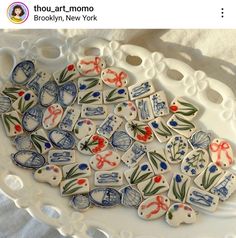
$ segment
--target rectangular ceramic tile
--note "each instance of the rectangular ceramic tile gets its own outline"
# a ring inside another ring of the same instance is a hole
[[[103,96],[102,91],[94,90],[87,90],[89,91],[85,90],[87,91],[79,91],[78,94],[78,103],[81,104],[96,104],[94,105],[102,104],[103,102]]]
[[[186,202],[202,209],[206,210],[210,212],[214,212],[216,209],[219,201],[219,197],[206,191],[204,191],[195,187],[190,187],[187,197],[187,198]]]
[[[130,168],[131,168],[135,166],[139,163],[146,153],[147,149],[146,145],[143,144],[139,142],[134,142],[128,150],[122,155],[121,160]]]
[[[169,185],[166,180],[164,176],[162,175],[156,175],[154,177],[137,184],[137,186],[143,197],[145,198],[159,194],[164,192],[168,190],[169,189]]]
[[[78,79],[78,87],[79,91],[84,91],[91,90],[95,89],[93,90],[102,90],[102,81],[100,77],[82,77]]]
[[[94,181],[95,186],[119,186],[123,185],[123,173],[120,171],[96,171],[95,174],[95,183]]]
[[[82,118],[88,118],[92,119],[97,120],[105,119],[107,117],[108,111],[107,106],[103,105],[96,105],[82,104],[81,115]]]
[[[75,150],[50,150],[48,156],[48,163],[50,164],[63,165],[70,164],[75,162]]]
[[[117,102],[128,101],[129,99],[128,92],[127,88],[119,88],[115,89],[111,89],[105,90],[103,92],[104,103],[106,104],[119,103]]]
[[[174,174],[171,181],[170,188],[168,193],[168,197],[172,200],[178,202],[185,202],[188,190],[189,189],[191,180],[189,176],[179,173],[174,173]]]
[[[124,120],[112,113],[110,113],[107,117],[100,125],[97,130],[97,133],[102,136],[106,137],[107,139],[111,138],[112,134],[119,128],[123,121]]]
[[[172,137],[172,133],[170,129],[168,127],[165,120],[161,117],[158,117],[156,118],[148,123],[148,124],[151,128],[154,134],[160,143],[166,142],[167,141]]]
[[[224,172],[221,168],[217,166],[213,163],[210,163],[207,168],[196,177],[194,181],[195,184],[202,189],[208,191],[219,181],[222,176],[223,176]]]
[[[154,116],[157,117],[164,116],[169,114],[169,108],[165,92],[163,91],[159,91],[155,93],[151,95],[150,94],[150,99],[153,111]]]
[[[89,177],[91,174],[91,170],[90,166],[88,162],[81,162],[79,163],[75,163],[66,165],[62,167],[62,170],[64,179],[80,178],[80,177],[84,178],[85,177]]]
[[[144,82],[139,82],[129,87],[128,88],[131,101],[136,99],[145,97],[150,95],[155,92],[155,89],[153,83],[150,81],[142,81]]]
[[[12,85],[8,83],[6,84],[5,84],[2,90],[2,93],[7,96],[14,102],[16,100],[25,93],[26,90],[19,86]]]
[[[89,180],[86,178],[76,178],[72,179],[68,179],[61,182],[60,187],[61,195],[64,196],[69,196],[77,194],[85,194],[89,192]]]
[[[151,105],[150,99],[148,97],[146,98],[138,99],[134,102],[136,102],[137,112],[138,110],[138,116],[140,121],[149,121],[153,119],[154,119],[154,117]]]

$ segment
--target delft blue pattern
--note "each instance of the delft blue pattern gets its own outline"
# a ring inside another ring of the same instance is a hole
[[[59,88],[58,102],[60,103],[62,107],[66,107],[72,105],[76,98],[78,93],[77,87],[75,83],[73,82],[69,82],[60,87]],[[71,96],[71,100],[67,102],[66,99],[66,94],[69,94]]]
[[[139,191],[138,191],[130,186],[128,186],[123,188],[118,192],[120,192],[122,197],[121,200],[121,204],[128,207],[137,207],[141,204],[142,200],[142,196]]]
[[[131,145],[133,140],[132,139],[125,131],[117,131],[112,135],[111,142],[112,147],[122,151],[126,151]]]
[[[39,100],[41,104],[41,105],[46,106],[48,106],[52,104],[57,102],[58,98],[58,90],[59,92],[57,84],[53,81],[48,81],[41,89],[39,93]],[[52,98],[51,101],[45,102],[44,96],[47,94],[49,94],[51,97]]]
[[[148,108],[148,104],[147,101],[143,100],[142,100],[138,102],[138,107],[140,111],[140,115],[142,120],[144,120],[150,118],[150,113]]]
[[[59,126],[61,129],[67,127],[65,128],[69,128],[74,129],[72,128],[73,124],[73,120],[70,118],[72,117],[74,113],[73,112],[69,110],[63,119],[60,123]]]
[[[190,201],[194,204],[201,205],[199,206],[211,207],[213,203],[214,199],[211,195],[210,196],[208,192],[207,195],[204,191],[198,192],[200,191],[193,191],[191,197],[190,196]]]
[[[58,163],[62,163],[71,161],[72,157],[73,157],[71,152],[69,151],[58,151],[54,152],[51,154],[50,155],[51,158],[50,159],[51,162]]]
[[[211,136],[207,133],[203,131],[199,131],[195,133],[194,133],[189,140],[190,145],[194,148],[200,148],[204,149],[208,148],[209,145],[211,141]]]
[[[112,124],[114,123],[114,115],[110,115],[112,116],[108,116],[108,118],[102,123],[104,124],[101,124],[97,131],[100,134],[111,134],[113,132],[113,128]]]
[[[133,155],[131,159],[130,157],[131,162],[130,164],[132,167],[132,164],[136,164],[138,159],[146,153],[146,149],[143,146],[143,145],[137,142],[135,142],[132,147],[131,150]]]
[[[9,97],[4,96],[0,96],[0,114],[7,112],[11,107],[11,101]]]
[[[43,72],[41,71],[39,72],[37,72],[27,85],[27,87],[33,90],[36,95],[38,95],[41,88],[40,83],[39,85],[39,81],[43,78],[42,77]]]
[[[90,207],[91,204],[88,198],[88,196],[84,195],[77,195],[73,196],[70,203],[72,207],[76,210],[81,211],[85,210]]]
[[[13,142],[16,147],[17,150],[30,150],[32,147],[32,143],[29,136],[27,135],[19,135],[14,138],[14,142]]]
[[[119,182],[119,173],[117,172],[107,173],[103,172],[103,174],[100,174],[98,178],[97,176],[97,182],[100,184],[115,183]]]
[[[104,108],[101,106],[95,107],[97,108],[92,107],[88,107],[90,106],[86,107],[86,109],[85,116],[87,117],[91,116],[95,116],[104,115],[105,113]]]
[[[163,112],[163,114],[168,113],[168,109],[166,104],[165,102],[160,100],[160,98],[159,98],[155,95],[153,95],[151,99],[153,102],[153,110],[155,115],[162,115],[161,112]]]
[[[151,84],[150,86],[149,82],[145,82],[145,83],[140,84],[142,85],[137,86],[132,89],[132,96],[134,97],[138,97],[148,92],[149,90],[150,92]]]

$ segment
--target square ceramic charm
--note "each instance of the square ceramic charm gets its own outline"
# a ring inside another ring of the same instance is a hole
[[[63,166],[62,169],[64,179],[80,178],[89,177],[91,174],[91,170],[90,166],[88,162],[81,162],[79,163],[74,163]]]
[[[48,156],[48,163],[50,164],[61,165],[65,165],[70,164],[75,162],[75,151],[73,150],[50,150]]]
[[[103,102],[102,91],[92,90],[87,90],[89,91],[85,90],[87,91],[80,91],[78,94],[78,103],[81,104],[96,104],[94,105],[102,104]]]
[[[149,121],[153,119],[154,119],[154,115],[153,114],[151,105],[150,100],[148,97],[147,98],[137,99],[136,101],[136,105],[138,113],[138,116],[140,121]]]
[[[128,92],[127,88],[123,87],[125,88],[119,88],[104,90],[103,93],[104,103],[107,104],[117,103],[119,102],[128,101],[129,99]]]
[[[95,186],[119,186],[123,185],[123,173],[120,171],[96,171],[95,174],[95,183],[94,181]]]
[[[150,99],[153,111],[154,116],[157,117],[164,116],[169,114],[169,109],[167,99],[164,91],[159,91],[155,93],[151,95],[150,94]]]
[[[94,90],[102,90],[102,81],[100,77],[80,77],[78,80],[78,88],[81,93],[81,91]]]
[[[88,118],[92,119],[97,120],[105,119],[107,117],[108,111],[107,106],[103,105],[96,105],[86,104],[82,104],[81,115],[82,118]]]

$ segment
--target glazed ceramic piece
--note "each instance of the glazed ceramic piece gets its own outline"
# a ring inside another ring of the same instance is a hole
[[[116,115],[126,119],[127,121],[131,121],[135,119],[136,119],[137,115],[138,114],[137,109],[135,105],[132,101],[126,101],[128,102],[124,102],[118,103],[114,109],[114,112]]]
[[[167,141],[172,137],[172,133],[171,131],[168,127],[165,121],[162,117],[158,117],[156,118],[148,123],[148,124],[151,128],[155,136],[161,144],[162,143]]]
[[[52,186],[58,186],[60,183],[62,179],[62,173],[60,167],[59,167],[55,165],[46,165],[42,167],[35,171],[34,176],[35,180],[37,180],[39,182],[43,182],[48,183]]]
[[[34,132],[30,135],[32,143],[34,144],[34,146],[36,149],[40,154],[44,154],[46,153],[53,148],[53,147],[47,136],[47,135],[43,129],[40,129]]]
[[[187,197],[186,202],[200,208],[210,212],[212,212],[216,211],[218,205],[219,199],[219,197],[206,191],[204,191],[195,187],[190,187]]]
[[[63,108],[59,105],[61,104],[56,103],[49,106],[45,111],[43,117],[42,124],[44,128],[44,129],[49,130],[55,128],[59,123],[60,122],[63,115]]]
[[[175,135],[167,142],[165,150],[166,157],[169,162],[173,164],[176,164],[181,162],[187,153],[188,151],[188,144],[187,140],[184,136],[180,135]]]
[[[184,99],[181,97],[176,97],[171,103],[170,107],[169,107],[172,112],[180,116],[185,119],[190,121],[191,120],[196,116],[199,110],[199,109],[188,101]]]
[[[145,220],[154,220],[159,218],[165,214],[168,210],[170,205],[170,201],[166,196],[162,195],[157,195],[150,197],[142,202],[139,207],[138,209],[138,213],[139,217]]]
[[[187,138],[191,137],[191,136],[196,130],[196,126],[191,122],[187,120],[180,116],[174,115],[167,121],[167,125],[173,130],[179,134],[180,134],[186,137]]]
[[[47,107],[52,104],[57,102],[58,99],[59,89],[55,81],[49,81],[40,89],[39,96],[39,101],[41,105]]]
[[[131,168],[137,165],[145,155],[147,151],[147,146],[144,145],[138,142],[134,142],[130,148],[122,155],[121,159],[125,164],[126,165],[130,168]]]
[[[16,111],[13,111],[9,112],[2,114],[2,119],[3,125],[5,129],[6,135],[10,137],[16,136],[21,134],[23,133],[23,129],[21,123],[21,121],[19,115]]]
[[[90,159],[90,163],[91,167],[95,170],[102,170],[102,171],[106,170],[111,170],[119,166],[120,162],[120,155],[117,153],[111,150],[108,150],[98,153],[92,157]]]
[[[129,99],[127,88],[119,88],[117,89],[108,89],[103,91],[103,95],[104,103],[107,104],[112,104],[122,102],[130,100]]]
[[[127,132],[133,139],[142,143],[148,143],[152,141],[154,137],[154,135],[150,127],[150,126],[143,122],[133,120],[133,121],[128,122],[125,124],[125,128]]]
[[[97,130],[97,132],[98,134],[103,136],[108,139],[110,139],[113,134],[121,125],[123,121],[121,118],[112,113],[110,113],[107,117],[99,126]]]
[[[189,141],[190,146],[194,149],[199,149],[197,148],[204,149],[208,149],[209,146],[211,141],[211,135],[209,133],[202,131],[198,131],[196,132],[192,135],[188,141]]]
[[[164,151],[162,149],[158,149],[156,150],[149,150],[147,153],[148,158],[150,163],[152,167],[154,172],[156,175],[165,173],[170,171],[171,169],[171,167],[166,158]]]
[[[9,97],[0,95],[0,114],[4,113],[9,111],[11,107],[11,101]]]
[[[96,105],[86,104],[82,104],[81,115],[82,118],[88,118],[96,120],[101,120],[106,118],[108,113],[108,110],[106,106],[104,105]]]
[[[3,87],[2,91],[2,95],[3,94],[11,99],[12,103],[13,102],[23,95],[24,94],[26,90],[21,87],[22,86],[17,86],[9,84],[7,84]]]
[[[144,181],[137,184],[137,186],[143,197],[145,198],[159,194],[164,192],[168,190],[169,189],[169,185],[166,180],[164,176],[162,175],[156,175],[154,177]]]
[[[58,100],[58,101],[63,108],[70,106],[74,103],[76,99],[78,94],[78,90],[76,84],[73,82],[69,82],[59,87]]]
[[[91,174],[91,170],[90,166],[88,162],[81,162],[77,163],[71,163],[62,167],[63,175],[64,178],[67,179],[83,177],[89,177]]]
[[[102,91],[94,90],[87,90],[85,91],[80,91],[78,94],[78,103],[81,104],[91,104],[98,105],[103,103],[103,96]]]
[[[194,180],[194,183],[199,187],[204,190],[209,191],[210,191],[213,186],[219,181],[222,176],[223,176],[224,172],[220,167],[216,166],[216,164],[212,163],[210,163],[205,170],[200,173]]]
[[[129,149],[133,142],[132,138],[124,131],[115,131],[112,136],[110,142],[111,146],[115,149],[117,149],[123,151],[127,151]]]
[[[61,195],[64,196],[69,196],[77,194],[85,194],[89,192],[89,180],[86,178],[73,178],[75,179],[70,179],[64,180],[60,183],[60,187]]]
[[[157,117],[164,116],[169,114],[169,110],[168,103],[165,92],[163,91],[159,91],[151,95],[150,96],[150,101],[151,103],[154,116]]]
[[[139,82],[129,87],[128,88],[131,101],[136,99],[145,97],[150,95],[155,92],[155,89],[153,84],[152,81],[141,81],[143,82]]]
[[[204,149],[194,149],[187,154],[182,161],[181,166],[181,172],[189,176],[195,176],[201,173],[207,166],[209,162],[209,156],[208,152]]]
[[[181,225],[182,224],[192,224],[196,222],[197,218],[196,213],[189,205],[182,203],[175,203],[170,206],[165,218],[166,222],[171,226],[173,227],[177,227]]]
[[[95,174],[95,179],[94,184],[95,186],[99,186],[108,187],[106,186],[112,187],[119,186],[123,185],[123,173],[120,171],[96,171]]]
[[[232,166],[234,162],[233,156],[233,152],[232,148],[230,144],[227,140],[219,138],[215,138],[211,143],[209,147],[210,157],[211,155],[211,160],[218,166],[224,169],[226,169]]]
[[[48,163],[50,164],[61,165],[65,165],[70,164],[75,162],[75,150],[50,150],[48,154]]]
[[[97,56],[86,56],[84,57],[79,59],[77,66],[80,73],[85,76],[96,76],[102,73],[100,72],[106,67],[106,63],[105,62],[101,57]]]
[[[81,91],[94,90],[102,90],[102,81],[100,77],[80,77],[78,80],[78,89],[81,93]]]
[[[86,119],[79,119],[76,123],[74,127],[73,131],[75,135],[79,140],[83,139],[83,138],[93,134],[96,132],[96,124],[91,120],[87,118],[88,119],[84,118]]]
[[[32,146],[32,143],[30,138],[27,134],[24,134],[16,136],[13,140],[13,143],[18,151],[21,150],[31,150]]]
[[[36,169],[40,168],[44,165],[46,161],[44,157],[40,154],[34,151],[30,150],[23,150],[16,152],[17,153],[11,155],[11,158],[14,164],[20,167],[27,169]]]
[[[127,73],[123,69],[115,67],[108,67],[110,68],[103,69],[101,73],[101,77],[104,83],[109,86],[115,88],[125,87],[129,82],[129,77]]]
[[[136,102],[137,112],[138,110],[138,116],[140,121],[145,121],[143,122],[149,121],[154,119],[154,117],[151,105],[150,99],[147,97],[148,98],[137,99]]]
[[[145,162],[135,167],[124,171],[124,174],[128,183],[132,185],[133,184],[137,184],[154,176],[154,172],[153,172],[152,168],[149,163]]]
[[[84,212],[88,210],[90,208],[91,204],[87,195],[83,195],[79,194],[80,195],[75,195],[71,198],[70,203],[71,207],[75,209],[75,210],[80,212]]]

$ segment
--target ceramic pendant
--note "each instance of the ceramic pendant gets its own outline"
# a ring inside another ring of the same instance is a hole
[[[101,73],[101,77],[104,83],[109,86],[114,88],[125,87],[129,82],[129,77],[127,73],[123,69],[115,67],[111,67],[104,69]]]
[[[164,91],[159,91],[155,93],[151,95],[150,94],[150,99],[154,116],[157,117],[164,116],[169,114],[169,109],[167,100],[166,95]]]
[[[117,153],[111,150],[108,150],[98,153],[92,157],[91,156],[90,163],[91,167],[95,170],[103,170],[101,171],[107,170],[111,170],[119,166],[120,162],[120,155]]]
[[[23,133],[23,129],[21,123],[21,121],[19,115],[16,111],[13,111],[9,112],[2,114],[2,119],[5,130],[7,136],[11,137],[22,134]]]
[[[21,87],[9,84],[6,84],[3,89],[2,91],[2,95],[3,94],[11,99],[12,103],[13,102],[23,95],[24,94],[26,90]]]
[[[38,105],[35,106],[29,109],[23,114],[22,121],[22,125],[24,129],[28,132],[32,132],[38,128],[41,125],[43,117],[43,108]]]
[[[77,194],[85,194],[89,192],[89,180],[86,178],[73,178],[75,179],[70,179],[64,180],[60,183],[60,187],[61,195],[64,196],[69,196]]]
[[[147,153],[149,161],[152,167],[154,172],[156,175],[165,173],[170,171],[171,169],[171,167],[166,158],[164,151],[161,149],[157,150],[149,150]]]
[[[64,178],[67,179],[83,177],[89,177],[91,174],[91,170],[90,166],[88,162],[81,162],[79,163],[75,163],[66,165],[62,167],[63,175]]]
[[[70,164],[75,162],[75,150],[50,150],[48,154],[48,163],[50,164],[61,165],[65,165]]]
[[[173,227],[177,227],[184,223],[186,224],[190,224],[195,223],[197,219],[196,214],[196,213],[189,205],[182,203],[175,203],[170,206],[168,211],[166,214],[166,221],[169,225]]]
[[[46,153],[53,148],[53,147],[48,138],[44,130],[42,129],[40,129],[35,132],[31,134],[31,140],[34,145],[34,146],[36,149],[40,154],[44,154]]]
[[[87,195],[83,195],[79,194],[80,195],[75,195],[71,198],[70,203],[71,207],[75,209],[75,210],[80,212],[84,212],[88,210],[90,208],[91,204]]]
[[[211,136],[210,134],[203,131],[198,131],[194,133],[188,141],[189,141],[190,146],[194,149],[208,149],[209,145],[211,141]]]
[[[101,120],[106,118],[108,113],[107,107],[104,105],[96,105],[86,104],[82,104],[81,115],[82,118],[88,118],[96,120]]]
[[[119,205],[121,201],[121,196],[119,192],[116,189],[112,188],[95,188],[88,193],[89,199],[92,204],[98,207],[107,208],[113,207]]]
[[[53,74],[54,78],[58,85],[61,85],[72,80],[78,79],[80,75],[77,71],[76,68],[77,67],[73,64],[69,64],[71,65],[67,65],[61,72],[61,70],[56,72]]]
[[[154,93],[155,91],[155,89],[153,83],[150,81],[146,81],[142,82],[139,82],[129,87],[128,88],[131,101],[136,99],[145,97],[150,95]]]
[[[138,208],[142,201],[142,196],[140,192],[131,186],[127,186],[122,188],[118,191],[121,193],[121,204],[126,207],[131,207]]]
[[[96,76],[102,73],[100,72],[106,67],[106,63],[105,62],[101,57],[97,56],[87,56],[82,58],[78,61],[78,65],[77,66],[80,73],[85,76]]]
[[[212,161],[218,166],[224,169],[226,169],[232,166],[234,162],[232,148],[228,141],[224,140],[226,139],[215,138],[211,143],[209,147],[209,150]]]
[[[108,142],[106,138],[102,136],[95,134],[90,136],[85,137],[79,141],[78,146],[77,144],[78,150],[79,152],[86,155],[91,155],[96,154],[106,149],[108,145]]]
[[[188,190],[189,190],[191,180],[189,176],[178,173],[174,173],[174,174],[171,181],[170,188],[168,192],[168,197],[172,200],[178,202],[185,202]]]
[[[102,81],[100,77],[82,77],[78,79],[78,89],[81,93],[81,91],[94,90],[102,90]]]
[[[133,120],[133,121],[128,122],[125,124],[125,128],[127,132],[133,139],[142,143],[148,143],[152,141],[154,137],[154,135],[150,127],[145,123],[138,121]]]
[[[11,158],[14,164],[15,164],[20,167],[27,169],[37,169],[41,167],[45,164],[46,161],[44,157],[40,154],[34,151],[28,150],[21,150],[12,155]]]
[[[234,173],[227,171],[226,171],[222,178],[216,183],[211,190],[211,192],[219,197],[221,201],[224,201],[228,199],[236,190],[236,176]]]
[[[132,138],[124,131],[115,131],[112,136],[110,142],[111,146],[115,149],[117,149],[123,151],[127,151],[129,149],[133,142]]]
[[[191,120],[196,116],[199,110],[199,109],[192,104],[188,101],[183,99],[184,98],[178,97],[171,102],[171,103],[170,107],[169,107],[171,111],[175,114],[180,116],[185,119],[190,121]]]
[[[60,167],[59,167],[55,165],[47,165],[45,166],[44,166],[35,171],[34,176],[35,180],[37,180],[39,182],[43,182],[48,183],[52,186],[58,186],[60,183],[62,179],[62,173]]]
[[[206,210],[210,212],[214,212],[217,208],[219,200],[219,197],[206,191],[204,191],[195,187],[190,187],[187,198],[186,202],[202,209]]]
[[[172,133],[169,128],[168,128],[166,123],[162,117],[158,117],[156,118],[148,123],[148,124],[151,128],[155,136],[161,144],[162,143],[167,141],[172,137]]]
[[[120,88],[116,89],[111,89],[105,90],[103,91],[103,95],[104,103],[107,104],[112,104],[122,102],[130,100],[129,99],[127,88]]]
[[[32,143],[30,138],[27,134],[24,134],[16,136],[13,140],[13,143],[18,151],[21,150],[31,150],[32,146]]]
[[[9,111],[11,107],[11,102],[10,98],[6,96],[1,96],[0,94],[0,114],[4,113]]]
[[[37,104],[38,99],[36,95],[31,91],[26,91],[23,95],[16,100],[12,105],[12,107],[20,113],[22,114],[27,110],[30,108],[31,108]]]
[[[169,185],[166,180],[164,176],[162,175],[157,175],[152,178],[144,181],[137,184],[137,186],[143,197],[145,198],[159,194],[164,192],[168,190],[169,189]]]
[[[134,142],[130,148],[122,155],[121,160],[130,168],[131,168],[137,165],[145,155],[147,151],[147,146],[142,144],[143,143],[135,142]]]
[[[13,70],[12,73],[11,79],[14,84],[21,85],[25,85],[34,74],[35,72],[35,67],[33,62],[28,60],[24,61],[23,61],[17,64]]]
[[[124,170],[124,174],[129,184],[137,184],[154,176],[154,173],[149,163],[145,162],[141,164],[136,166],[136,167],[129,169],[125,171]]]
[[[220,179],[223,176],[224,172],[221,168],[215,165],[214,163],[210,163],[204,171],[202,172],[195,178],[194,183],[199,187],[204,190],[209,191]]]
[[[64,150],[71,149],[75,146],[75,139],[73,135],[69,132],[61,130],[56,128],[50,131],[48,136],[50,140],[54,146],[60,149],[66,149]]]
[[[78,91],[76,84],[73,82],[69,82],[59,87],[58,101],[62,107],[67,107],[72,105],[75,101],[77,97]]]
[[[135,105],[132,101],[128,101],[126,102],[122,102],[116,105],[115,110],[114,108],[114,112],[116,115],[126,119],[127,121],[131,121],[135,119],[136,119],[137,115],[137,109]]]
[[[185,174],[189,176],[195,176],[201,173],[207,166],[209,162],[209,156],[208,152],[204,149],[195,149],[191,151],[184,157],[184,158],[181,164],[181,171]]]
[[[54,81],[49,81],[40,89],[39,96],[39,101],[41,105],[47,107],[52,104],[57,102],[58,99],[59,89],[57,85]]]
[[[113,134],[121,125],[123,121],[121,118],[112,113],[110,113],[107,117],[100,125],[97,130],[97,132],[98,134],[103,136],[108,139],[110,139]]]
[[[174,115],[167,121],[167,125],[173,130],[179,134],[180,134],[186,137],[187,138],[191,137],[191,136],[196,130],[196,126],[191,122],[181,117],[181,116]]]
[[[169,162],[173,164],[176,164],[181,162],[187,153],[188,151],[188,146],[187,139],[183,136],[179,135],[175,135],[167,142],[165,150],[166,157]]]
[[[59,123],[60,122],[63,115],[63,108],[59,105],[61,104],[56,103],[51,105],[46,109],[44,113],[42,122],[44,129],[49,130],[55,128]]]
[[[104,187],[108,186],[112,187],[113,186],[119,186],[123,185],[123,173],[120,171],[96,171],[95,174],[95,180],[94,185],[97,186],[104,186]]]
[[[149,121],[154,119],[154,115],[153,114],[151,105],[150,100],[149,98],[141,98],[143,99],[138,99],[137,98],[136,103],[138,114],[138,116],[140,121]]]
[[[78,94],[78,103],[81,104],[91,104],[98,105],[103,103],[102,91],[96,91],[98,90],[94,91],[93,90],[89,91],[80,91]]]
[[[165,214],[168,210],[170,205],[170,201],[166,196],[162,195],[155,195],[143,201],[140,205],[138,209],[138,213],[139,217],[145,220],[154,220],[159,218]]]
[[[68,131],[72,131],[80,115],[80,110],[78,108],[70,107],[71,106],[67,107],[65,111],[61,120],[61,121],[58,126],[61,130]]]
[[[74,129],[73,131],[76,137],[80,140],[87,136],[89,136],[95,133],[96,131],[96,125],[92,120],[88,119],[79,119],[76,123],[74,127]]]

